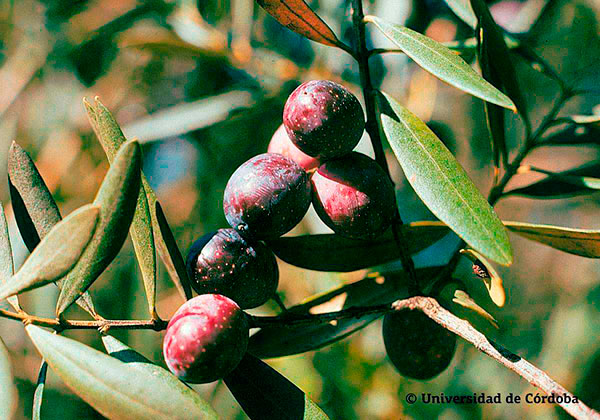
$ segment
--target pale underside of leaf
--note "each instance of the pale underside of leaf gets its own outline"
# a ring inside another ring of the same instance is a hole
[[[417,194],[434,214],[470,245],[487,257],[503,265],[510,265],[512,261],[512,251],[505,228],[487,201],[477,189],[464,170],[443,144],[425,124],[392,98],[384,93],[378,96],[380,117],[383,131],[397,158],[409,182]]]
[[[4,210],[4,208],[0,202],[0,287],[8,283],[14,274],[14,266],[11,246],[7,222]],[[10,305],[18,312],[21,310],[17,296],[12,296],[7,299]]]
[[[17,407],[17,391],[14,382],[9,352],[1,338],[0,339],[0,413],[2,414],[2,418],[11,419]]]
[[[377,17],[369,16],[365,20],[373,23],[393,42],[420,66],[435,76],[457,88],[481,99],[512,110],[517,111],[512,100],[488,82],[476,72],[461,58],[446,47],[430,38],[417,32],[402,26],[391,24]]]
[[[130,233],[142,276],[148,303],[149,311],[152,316],[157,317],[155,306],[156,292],[156,252],[151,218],[146,191],[146,187],[144,182],[140,187],[137,198],[137,203],[133,221],[130,229]],[[96,97],[94,106],[84,99],[84,105],[87,111],[90,122],[110,162],[112,163],[120,147],[125,143],[126,139],[117,123],[110,112]]]
[[[200,409],[179,395],[171,392],[165,387],[161,379],[149,373],[128,366],[128,364],[100,352],[74,340],[53,334],[30,324],[26,330],[38,350],[52,369],[72,391],[106,417],[113,419],[138,419],[142,420],[167,419],[216,419],[217,415],[210,409]]]
[[[0,287],[0,299],[54,282],[63,276],[76,264],[94,234],[99,216],[100,210],[97,206],[85,205],[55,225],[34,250],[16,274],[5,284]]]

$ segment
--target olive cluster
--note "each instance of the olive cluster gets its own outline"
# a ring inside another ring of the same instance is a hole
[[[305,215],[312,203],[319,217],[337,234],[351,238],[366,239],[376,237],[388,229],[395,215],[395,198],[393,186],[387,175],[373,159],[353,151],[363,134],[365,121],[361,105],[357,98],[341,85],[330,81],[318,80],[301,84],[289,97],[284,108],[282,125],[274,134],[267,152],[245,162],[232,174],[225,189],[223,206],[226,219],[231,227],[205,235],[193,244],[187,258],[186,265],[192,287],[200,295],[181,306],[168,325],[163,347],[165,359],[171,371],[183,380],[194,383],[210,382],[227,375],[242,359],[248,344],[248,323],[243,310],[262,305],[276,293],[279,274],[275,256],[263,241],[283,235],[296,226]],[[398,335],[386,334],[393,339]]]

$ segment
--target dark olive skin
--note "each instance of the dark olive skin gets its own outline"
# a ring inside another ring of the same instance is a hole
[[[243,164],[233,173],[226,186],[223,205],[226,218],[231,227],[237,230],[243,236],[254,240],[279,237],[297,225],[305,215],[310,205],[311,199],[311,187],[307,173],[296,163],[283,155],[272,153],[266,153],[254,157]]]
[[[390,225],[395,215],[395,195],[393,187],[389,178],[376,162],[365,155],[353,152],[345,156],[327,162],[320,166],[313,175],[311,181],[313,185],[313,202],[316,212],[326,225],[335,232],[345,237],[366,239],[376,237],[385,231]]]
[[[383,323],[383,337],[387,355],[394,366],[401,375],[418,380],[426,380],[434,378],[446,369],[452,361],[456,346],[456,335],[445,329],[418,310],[405,309],[385,315]]]
[[[163,352],[166,363],[171,372],[184,381],[192,383],[208,383],[219,379],[231,372],[239,363],[247,350],[249,329],[247,319],[245,314],[234,301],[222,295],[209,294],[198,296],[184,303],[176,312],[168,324],[163,343]]]
[[[228,297],[235,301],[242,309],[254,308],[263,304],[274,295],[278,285],[279,272],[275,256],[267,246],[260,242],[249,242],[241,236],[236,230],[229,228],[220,230],[208,234],[199,239],[193,244],[187,257],[186,266],[192,287],[198,294],[217,293]]]
[[[352,93],[339,84],[325,80],[314,80],[302,84],[290,95],[284,107],[283,122],[290,139],[300,150],[309,155],[323,160],[341,156],[353,150],[358,143],[364,130],[365,122],[363,111],[360,102]]]
[[[299,149],[290,139],[283,125],[282,125],[275,131],[267,149],[269,153],[279,153],[291,159],[307,171],[315,168],[320,165],[319,159],[308,155]]]

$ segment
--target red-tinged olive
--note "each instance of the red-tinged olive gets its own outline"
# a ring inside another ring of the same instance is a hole
[[[308,155],[300,150],[290,139],[283,125],[281,125],[274,133],[268,147],[268,152],[281,154],[291,159],[307,171],[317,167],[320,165],[319,159]]]

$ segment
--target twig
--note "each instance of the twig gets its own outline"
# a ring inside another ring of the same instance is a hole
[[[547,395],[568,396],[572,401],[576,398],[567,390],[555,381],[545,372],[503,347],[489,340],[466,321],[457,317],[442,307],[435,299],[426,297],[417,296],[408,299],[396,301],[392,305],[396,310],[405,309],[418,309],[434,321],[450,331],[456,334],[475,346],[479,350],[519,375],[532,385],[544,391]],[[577,402],[566,402],[557,403],[568,413],[578,419],[600,419],[600,414],[577,399]]]
[[[101,329],[105,331],[112,328],[117,329],[149,329],[159,331],[166,329],[168,321],[160,320],[109,320],[103,319],[91,321],[79,320],[70,320],[45,318],[29,315],[23,312],[17,313],[2,309],[0,309],[0,317],[21,321],[26,324],[33,324],[39,326],[51,328],[57,331],[61,331],[69,329]]]
[[[367,118],[365,128],[369,135],[374,152],[376,161],[389,177],[390,175],[377,122],[374,95],[375,92],[372,83],[370,74],[369,59],[370,54],[366,44],[366,38],[364,16],[362,4],[362,0],[352,0],[352,15],[355,32],[355,50],[353,56],[358,61],[361,82],[365,104]],[[401,227],[403,223],[396,204],[396,219],[392,226],[393,233],[400,252],[400,259],[411,280],[410,291],[418,294],[419,288],[414,263],[405,246],[406,242]]]

